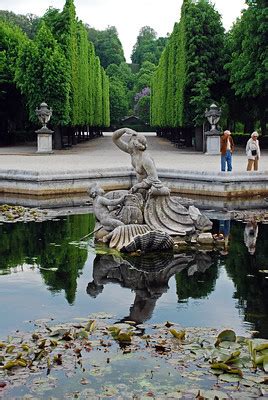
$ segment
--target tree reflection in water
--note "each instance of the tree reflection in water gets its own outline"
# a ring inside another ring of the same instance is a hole
[[[261,224],[259,226],[256,244],[256,249],[253,254],[250,253],[244,241],[245,230],[248,226],[234,221],[232,226],[231,235],[231,240],[229,250],[229,255],[226,260],[226,269],[229,276],[234,281],[236,291],[233,296],[238,300],[239,307],[243,310],[245,320],[253,324],[255,328],[259,332],[258,336],[268,339],[268,298],[267,294],[268,284],[267,273],[260,272],[268,269],[268,226]]]
[[[89,232],[93,230],[94,224],[94,216],[90,214],[88,215],[76,215],[55,220],[50,220],[39,223],[32,222],[28,223],[5,224],[0,226],[0,236],[2,240],[0,242],[0,270],[8,272],[10,268],[19,266],[25,263],[38,266],[45,283],[52,292],[65,291],[67,301],[71,304],[74,302],[77,285],[77,279],[87,259],[87,250],[74,246],[68,244],[73,241],[78,241]]]

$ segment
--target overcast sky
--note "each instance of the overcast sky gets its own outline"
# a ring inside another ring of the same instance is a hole
[[[129,63],[132,50],[141,27],[148,25],[155,30],[159,36],[166,36],[166,34],[172,32],[174,23],[179,21],[180,11],[182,0],[99,0],[75,0],[76,12],[79,19],[93,27],[100,30],[104,29],[108,26],[116,26],[120,40],[123,46],[126,59]],[[41,17],[50,6],[62,10],[65,0],[0,0],[0,9],[12,11],[18,14],[23,14],[32,13]],[[211,1],[222,16],[223,26],[228,30],[239,15],[241,11],[245,6],[245,0],[213,0]]]

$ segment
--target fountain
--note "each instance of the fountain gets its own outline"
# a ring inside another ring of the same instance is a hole
[[[90,188],[89,194],[93,201],[93,210],[96,216],[95,239],[108,243],[110,248],[115,248],[120,251],[129,253],[168,250],[173,248],[178,237],[185,237],[189,240],[194,237],[198,240],[204,232],[209,231],[212,227],[212,222],[192,205],[187,208],[181,204],[178,197],[171,196],[169,188],[163,185],[158,176],[154,161],[147,150],[147,142],[146,137],[128,128],[121,128],[114,132],[112,138],[114,143],[118,148],[131,156],[131,162],[136,174],[137,182],[131,187],[129,191],[123,190],[112,191],[106,194],[97,184]],[[127,141],[123,140],[121,136],[128,137]],[[208,236],[213,240],[209,232]]]

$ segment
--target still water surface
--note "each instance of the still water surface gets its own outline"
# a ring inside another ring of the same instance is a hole
[[[259,336],[268,338],[268,298],[267,294],[268,274],[263,271],[268,271],[268,225],[259,224],[255,254],[250,254],[244,242],[245,224],[232,222],[230,232],[228,254],[194,252],[171,254],[159,254],[149,257],[134,257],[122,258],[99,250],[97,256],[91,239],[80,240],[94,229],[94,217],[90,214],[69,216],[39,223],[0,224],[0,338],[5,337],[16,329],[23,330],[32,330],[32,319],[52,318],[58,321],[67,321],[76,317],[85,317],[92,313],[104,312],[114,314],[118,320],[130,319],[140,322],[156,323],[170,320],[185,326],[196,326],[222,328],[231,326],[239,335],[254,330],[260,331]],[[219,228],[215,221],[214,232]]]

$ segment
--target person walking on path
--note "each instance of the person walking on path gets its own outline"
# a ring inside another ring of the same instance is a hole
[[[232,154],[234,150],[234,142],[232,136],[231,138],[231,133],[229,130],[225,130],[222,136],[221,137],[220,147],[221,155],[221,171],[225,172],[226,168],[226,162],[227,164],[227,171],[232,171]]]
[[[246,153],[248,161],[247,167],[247,171],[251,171],[253,167],[255,172],[256,171],[258,170],[258,162],[260,158],[260,150],[258,138],[258,132],[254,131],[251,135],[251,137],[248,141],[246,147]]]

